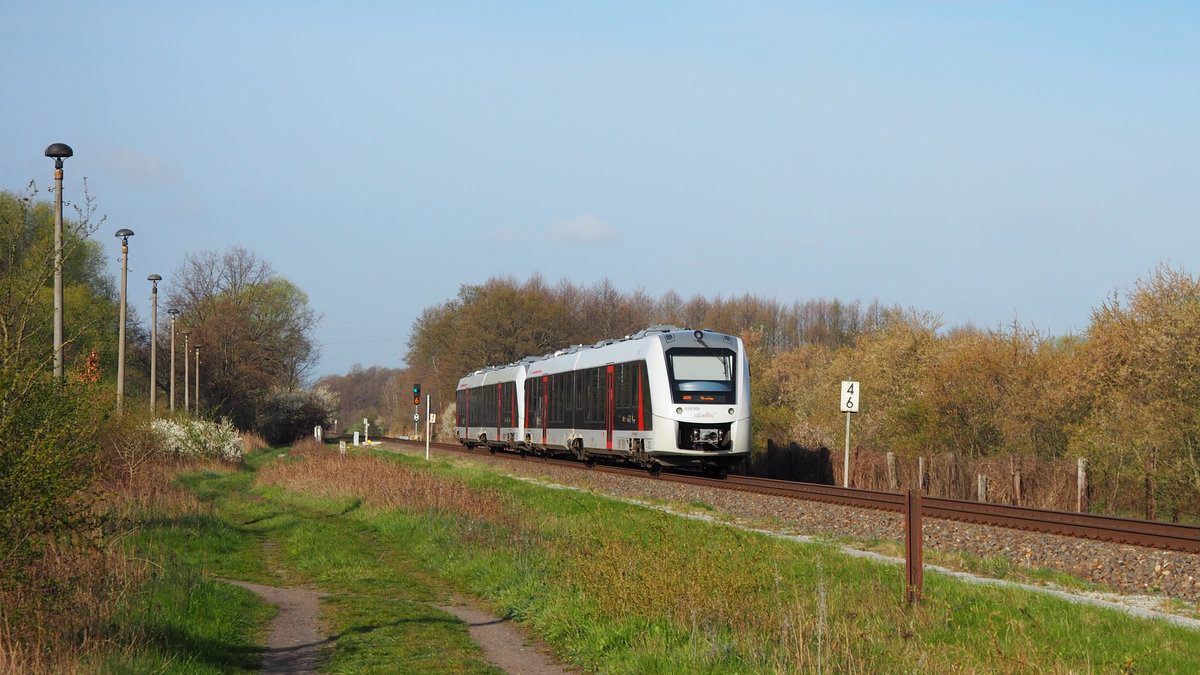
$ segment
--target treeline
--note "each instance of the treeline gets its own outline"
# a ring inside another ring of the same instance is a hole
[[[385,435],[398,436],[407,435],[412,432],[412,417],[413,408],[411,386],[418,381],[410,377],[407,369],[397,369],[375,366],[365,368],[360,364],[355,364],[347,374],[322,377],[315,386],[337,393],[341,403],[334,420],[336,431],[364,431],[363,419],[369,420],[371,425],[369,432],[372,437]]]
[[[864,308],[860,302],[820,301],[786,304],[749,295],[710,299],[698,295],[686,300],[672,290],[654,299],[641,290],[622,293],[607,279],[588,287],[564,281],[552,286],[536,275],[522,283],[510,278],[493,278],[481,285],[463,285],[456,297],[439,306],[426,308],[414,323],[406,359],[412,373],[445,403],[452,400],[458,378],[483,366],[509,363],[530,355],[545,354],[572,344],[593,344],[601,340],[628,335],[655,324],[710,329],[737,335],[752,329],[758,331],[757,345],[769,355],[808,344],[824,344],[834,348],[851,345],[862,335],[878,330],[903,312],[897,307],[885,307],[875,302]]]
[[[952,454],[967,459],[1011,458],[1049,462],[1084,457],[1090,466],[1092,510],[1119,512],[1145,511],[1145,516],[1173,518],[1196,513],[1200,498],[1200,282],[1184,272],[1161,266],[1122,297],[1115,294],[1094,311],[1087,332],[1078,336],[1049,336],[1017,323],[992,328],[944,327],[937,315],[870,303],[819,300],[789,304],[748,295],[684,300],[673,291],[654,299],[642,291],[620,292],[607,280],[588,287],[564,281],[552,286],[536,275],[522,283],[507,277],[461,288],[456,298],[425,310],[415,322],[408,346],[409,380],[420,381],[445,413],[461,376],[484,365],[502,364],[569,345],[628,335],[654,323],[709,329],[743,337],[751,359],[755,449],[765,448],[768,440],[816,449],[842,447],[845,419],[837,404],[840,381],[858,380],[862,387],[861,413],[854,420],[852,442],[856,451],[890,451],[906,459]]]

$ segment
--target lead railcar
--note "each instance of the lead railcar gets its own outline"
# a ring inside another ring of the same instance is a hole
[[[623,459],[655,471],[663,467],[686,467],[721,473],[744,458],[749,452],[751,410],[749,368],[742,340],[722,333],[655,326],[621,339],[608,340],[589,346],[577,346],[502,366],[486,367],[458,381],[456,433],[462,444],[538,454],[570,454],[589,462],[601,457]]]

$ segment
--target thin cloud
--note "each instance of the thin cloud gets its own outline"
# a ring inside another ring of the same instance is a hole
[[[548,233],[550,240],[560,243],[602,244],[615,243],[620,240],[620,234],[618,230],[608,223],[593,214],[583,214],[568,220],[556,221],[549,226]]]
[[[555,221],[546,227],[542,228],[507,225],[494,228],[490,234],[490,239],[497,242],[519,242],[523,243],[545,241],[561,244],[602,245],[620,242],[620,232],[614,227],[594,214],[583,214],[573,218]]]
[[[143,153],[131,148],[112,148],[104,152],[104,160],[114,174],[130,185],[141,187],[155,187],[173,183],[178,180],[178,173],[174,166],[157,156]]]

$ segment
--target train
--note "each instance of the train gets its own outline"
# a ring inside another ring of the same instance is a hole
[[[544,456],[571,455],[591,465],[598,460],[618,461],[641,466],[656,474],[664,468],[696,470],[722,476],[749,454],[751,431],[750,369],[743,342],[734,335],[669,326],[651,326],[627,337],[565,348],[542,356],[531,356],[510,364],[484,367],[459,379],[456,394],[456,436],[462,445]]]

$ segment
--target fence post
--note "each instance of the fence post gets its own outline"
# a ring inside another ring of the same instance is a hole
[[[889,491],[893,492],[897,492],[897,483],[895,457],[895,453],[889,451],[886,455]]]
[[[1013,489],[1012,504],[1019,507],[1022,503],[1021,482],[1021,470],[1015,455],[1010,461]]]
[[[982,474],[977,474],[977,501],[982,502],[987,502],[987,476]]]
[[[917,490],[923,493],[927,491],[926,480],[926,473],[925,458],[922,456],[918,458],[918,473]]]
[[[1086,506],[1087,479],[1086,468],[1086,459],[1081,457],[1077,462],[1077,512],[1084,513]]]
[[[949,459],[949,483],[947,496],[956,499],[960,497],[960,488],[958,458],[956,454],[950,454]]]
[[[922,551],[923,541],[922,532],[920,491],[908,490],[906,497],[905,521],[906,581],[906,601],[910,604],[915,604],[920,601],[923,591],[923,562]]]

